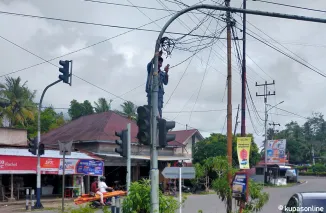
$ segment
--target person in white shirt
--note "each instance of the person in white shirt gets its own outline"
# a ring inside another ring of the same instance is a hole
[[[105,182],[106,178],[103,176],[99,178],[98,189],[99,191],[96,193],[100,195],[101,199],[101,204],[104,205],[105,205],[103,199],[103,193],[106,193],[107,191],[107,189],[112,190],[112,188],[107,186]]]

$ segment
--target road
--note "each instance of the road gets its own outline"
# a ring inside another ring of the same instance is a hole
[[[326,178],[306,177],[302,177],[301,181],[302,180],[307,181],[307,183],[295,186],[290,187],[268,188],[264,190],[270,194],[270,198],[268,203],[264,207],[261,212],[266,213],[281,213],[278,209],[278,205],[284,205],[294,193],[300,192],[319,191],[326,190]],[[224,204],[214,193],[209,195],[190,195],[187,199],[183,208],[183,213],[198,213],[198,210],[202,210],[203,213],[216,213],[227,212]],[[19,212],[14,210],[10,210],[10,207],[1,207],[1,212],[6,213]],[[56,213],[59,211],[51,211],[34,211],[41,213]],[[101,210],[96,213],[102,212]]]
[[[289,187],[267,188],[264,191],[268,192],[270,196],[269,202],[265,205],[261,212],[268,213],[279,213],[278,206],[280,205],[284,205],[294,193],[300,192],[319,191],[326,191],[326,178],[306,177],[302,177],[301,181],[302,180],[307,181],[307,183],[295,186]],[[217,195],[211,195],[195,195],[189,196],[185,203],[183,210],[183,212],[188,213],[198,213],[198,210],[202,210],[205,213],[215,213],[226,212],[225,206],[220,200]]]

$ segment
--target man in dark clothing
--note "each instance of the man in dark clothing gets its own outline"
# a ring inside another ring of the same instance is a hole
[[[164,92],[164,88],[163,84],[166,85],[168,84],[168,80],[169,78],[168,74],[169,70],[169,63],[164,69],[164,71],[161,71],[162,64],[163,62],[162,53],[161,51],[155,54],[156,55],[159,57],[158,60],[158,80],[159,84],[158,97],[158,110],[160,118],[162,118],[162,111],[164,100],[163,102]],[[154,63],[154,59],[153,59],[148,63],[147,68],[148,75],[147,76],[146,91],[147,95],[148,105],[151,105],[151,89],[152,81],[151,70],[153,69]]]

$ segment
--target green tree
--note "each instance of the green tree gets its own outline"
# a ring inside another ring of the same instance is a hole
[[[137,119],[137,115],[136,113],[137,107],[134,103],[130,101],[127,101],[125,102],[121,105],[120,106],[122,107],[122,111],[120,113],[132,120],[136,120]]]
[[[111,104],[113,100],[111,99],[109,103],[107,101],[105,98],[99,98],[97,102],[94,102],[95,107],[94,108],[96,113],[100,113],[109,111],[110,109],[111,111]]]
[[[41,123],[41,134],[45,133],[53,129],[55,129],[61,126],[65,123],[65,120],[63,115],[64,114],[55,112],[53,108],[49,107],[41,111],[41,119],[40,117]],[[36,137],[37,135],[37,125],[38,127],[37,119],[31,120],[30,119],[26,121],[25,126],[27,130],[28,136],[29,138]],[[21,125],[17,125],[18,128],[23,128],[25,127]],[[36,111],[34,117],[37,118],[37,113]]]
[[[35,116],[36,104],[32,103],[35,96],[36,91],[31,91],[27,86],[27,81],[23,83],[21,82],[21,78],[5,77],[5,83],[0,83],[0,98],[7,101],[8,104],[2,105],[1,112],[1,118],[6,118],[9,122],[9,127],[16,127],[19,123],[21,126],[25,126],[27,119],[34,120]]]
[[[93,109],[93,107],[89,101],[87,100],[86,100],[82,103],[80,103],[74,99],[75,100],[72,100],[70,104],[70,108],[68,110],[69,116],[70,116],[72,120],[74,120],[82,116],[83,116],[95,113],[94,112]]]
[[[227,142],[226,135],[219,134],[215,133],[213,133],[207,138],[201,141],[196,143],[194,147],[193,158],[193,162],[196,163],[204,163],[205,160],[211,157],[222,156],[226,156],[227,154]],[[249,162],[251,167],[255,166],[259,161],[261,157],[259,153],[259,150],[257,145],[254,141],[252,134],[248,134],[247,137],[252,137],[252,141],[250,151]],[[233,138],[232,149],[232,157],[233,161],[232,163],[234,167],[238,167],[239,163],[237,155],[237,146],[236,142],[239,135],[236,135],[238,136]]]
[[[212,183],[212,186],[221,200],[226,203],[227,197],[232,196],[232,190],[228,181],[228,173],[234,175],[237,170],[230,167],[226,157],[212,157],[204,161],[206,165],[200,165],[203,166],[212,172],[215,172],[215,178]],[[253,181],[249,180],[249,197],[243,212],[250,213],[255,212],[259,212],[262,208],[268,201],[269,197],[268,193],[264,192],[262,186],[258,184]],[[197,178],[200,178],[200,175],[205,176],[205,174],[199,171],[199,172],[196,171]],[[198,168],[196,165],[196,169]]]

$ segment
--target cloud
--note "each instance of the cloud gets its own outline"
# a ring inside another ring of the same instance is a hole
[[[134,31],[115,38],[111,38],[128,30],[121,29],[47,20],[26,18],[17,16],[2,15],[0,21],[0,35],[40,56],[46,60],[54,58],[53,65],[46,63],[12,74],[13,77],[21,76],[24,81],[28,80],[28,87],[37,90],[37,102],[43,89],[58,78],[58,60],[73,60],[73,73],[84,80],[74,77],[71,87],[61,82],[48,90],[43,104],[61,108],[68,107],[72,98],[79,101],[90,100],[93,104],[100,96],[113,100],[113,107],[118,109],[123,101],[110,93],[117,95],[138,105],[146,104],[145,86],[139,86],[146,83],[146,66],[154,54],[154,45],[159,33]],[[207,48],[193,57],[188,67],[189,60],[170,70],[169,84],[166,88],[164,113],[169,118],[176,118],[178,129],[195,127],[201,130],[206,137],[211,132],[226,132],[225,122],[227,99],[225,87],[227,73],[225,40],[221,39],[214,47],[206,70],[210,48]],[[268,103],[272,105],[285,101],[279,107],[307,117],[313,111],[325,112],[325,103],[323,99],[324,83],[323,77],[247,35],[247,76],[249,88],[259,114],[263,119],[264,103],[262,97],[256,97],[256,92],[262,94],[262,87],[256,87],[255,83],[271,82],[275,80],[275,86],[268,86],[271,92],[276,91],[276,96],[268,96]],[[166,11],[147,10],[73,0],[69,1],[46,1],[42,0],[26,1],[0,1],[0,10],[13,12],[114,25],[119,26],[137,27],[167,15]],[[322,71],[324,66],[325,45],[322,37],[326,33],[321,24],[247,15],[247,20],[252,24],[247,24],[249,33],[265,39],[285,51],[285,49],[274,41],[270,37],[276,40],[306,61]],[[0,41],[1,75],[28,67],[44,61],[2,39]],[[232,127],[235,123],[236,109],[241,102],[241,81],[235,46],[232,42],[232,99],[233,117]],[[318,17],[323,17],[322,13],[283,7],[259,2],[248,2],[247,7],[251,9]],[[169,27],[168,31],[188,33],[185,24],[192,28],[202,16],[197,14],[189,14],[180,18],[184,24],[176,21]],[[273,108],[270,112],[269,119],[282,124],[281,129],[291,120],[298,120],[301,124],[305,120]],[[192,53],[174,49],[171,57],[164,60],[164,64],[175,65],[189,57]],[[252,111],[246,114],[247,133],[254,132],[253,125],[263,134],[263,127]],[[170,9],[181,10],[176,4],[166,2],[162,5],[155,1],[150,0],[139,2],[131,0],[132,4],[158,8],[165,6]],[[323,8],[323,0],[317,0],[312,3],[302,0],[291,0],[286,3],[304,7]],[[154,24],[147,25],[146,29],[160,30],[168,19],[166,18]],[[209,23],[209,19],[202,27],[193,33],[202,35]],[[209,28],[211,32],[215,31],[218,23],[214,21]],[[231,6],[240,7],[242,1],[233,1]],[[260,143],[263,138],[257,135],[256,142]],[[241,21],[237,14],[232,14],[240,23]],[[247,96],[248,104],[252,110],[249,96]],[[242,33],[236,29],[239,38],[241,38]],[[186,4],[198,3],[190,0]],[[138,88],[128,93],[124,94],[137,86]],[[225,31],[220,37],[226,37]],[[61,56],[74,51],[76,53]],[[239,41],[240,53],[242,48]],[[122,4],[131,4],[127,1]],[[200,85],[201,89],[197,100]],[[194,41],[191,45],[198,44]],[[254,27],[261,29],[263,33]],[[201,84],[205,72],[205,78]],[[239,125],[237,131],[241,131]]]

